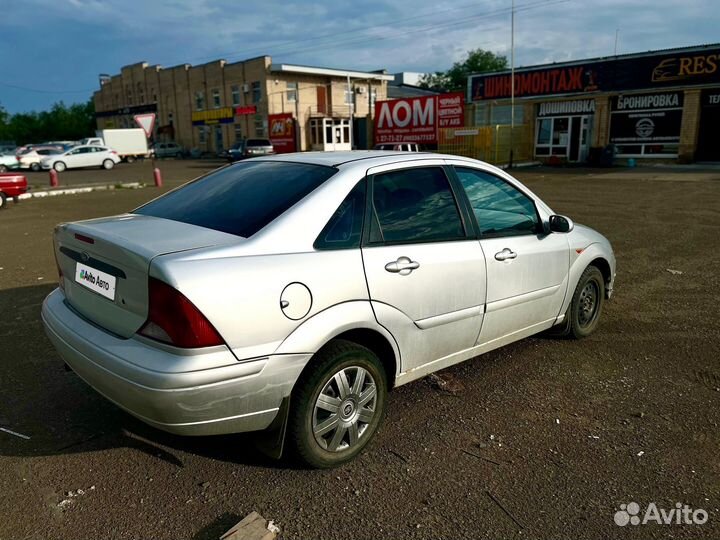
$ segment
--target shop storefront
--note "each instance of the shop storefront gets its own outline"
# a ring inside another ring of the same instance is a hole
[[[616,146],[617,155],[621,157],[656,157],[673,158],[678,156],[682,119],[684,94],[679,92],[644,95],[623,95],[613,97],[611,101],[610,126],[609,142]]]
[[[572,162],[582,162],[586,160],[589,152],[590,144],[590,138],[595,110],[595,99],[585,99],[581,100],[552,102],[544,102],[537,105],[535,147],[535,156],[546,158],[552,156]]]
[[[709,45],[521,68],[515,69],[514,82],[509,71],[471,75],[468,82],[467,98],[473,105],[475,125],[506,126],[510,121],[495,113],[508,108],[514,95],[515,127],[528,137],[515,137],[515,154],[530,155],[541,161],[582,162],[599,155],[609,145],[614,145],[617,158],[676,160],[684,162],[699,160],[720,160],[720,146],[717,128],[720,123],[720,44]]]

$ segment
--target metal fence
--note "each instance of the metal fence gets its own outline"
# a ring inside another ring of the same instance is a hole
[[[511,142],[513,150],[513,162],[517,163],[531,160],[532,156],[529,150],[532,146],[527,139],[528,130],[525,125],[518,125],[513,128],[507,125],[460,128],[447,128],[439,130],[438,152],[443,153],[465,156],[499,165],[505,164],[509,162]]]

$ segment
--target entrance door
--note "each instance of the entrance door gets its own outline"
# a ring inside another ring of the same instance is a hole
[[[695,160],[700,161],[720,161],[720,137],[718,137],[718,126],[720,126],[720,90],[706,90],[702,96],[702,104],[697,148]]]
[[[592,116],[572,116],[570,119],[570,143],[568,159],[571,162],[582,162],[586,161],[589,151],[589,145],[590,135],[592,127]]]
[[[215,127],[215,148],[216,152],[220,152],[224,149],[224,145],[222,127],[223,126],[217,125]]]

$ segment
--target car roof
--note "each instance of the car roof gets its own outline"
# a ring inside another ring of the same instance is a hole
[[[356,150],[355,151],[309,152],[277,154],[257,159],[305,163],[336,167],[353,162],[365,161],[368,167],[401,161],[415,160],[421,157],[434,157],[440,159],[446,159],[453,156],[428,152],[401,152],[373,150]]]

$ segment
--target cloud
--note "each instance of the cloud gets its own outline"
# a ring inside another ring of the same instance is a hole
[[[82,100],[87,96],[61,93],[63,89],[96,88],[98,73],[117,73],[121,66],[141,61],[168,66],[186,62],[197,64],[222,57],[232,61],[270,53],[275,61],[360,69],[387,69],[391,71],[432,71],[446,69],[472,48],[483,48],[509,55],[510,43],[509,0],[488,0],[481,2],[439,0],[368,0],[364,2],[313,2],[270,0],[240,3],[235,0],[9,0],[0,23],[0,40],[22,54],[1,55],[0,68],[6,82],[30,88],[57,89],[56,95],[14,91],[0,86],[0,100],[10,111],[43,107],[57,99]],[[516,65],[525,65],[613,54],[615,32],[619,27],[619,51],[625,53],[716,41],[720,19],[714,0],[571,0],[560,3],[556,0],[516,0]]]

